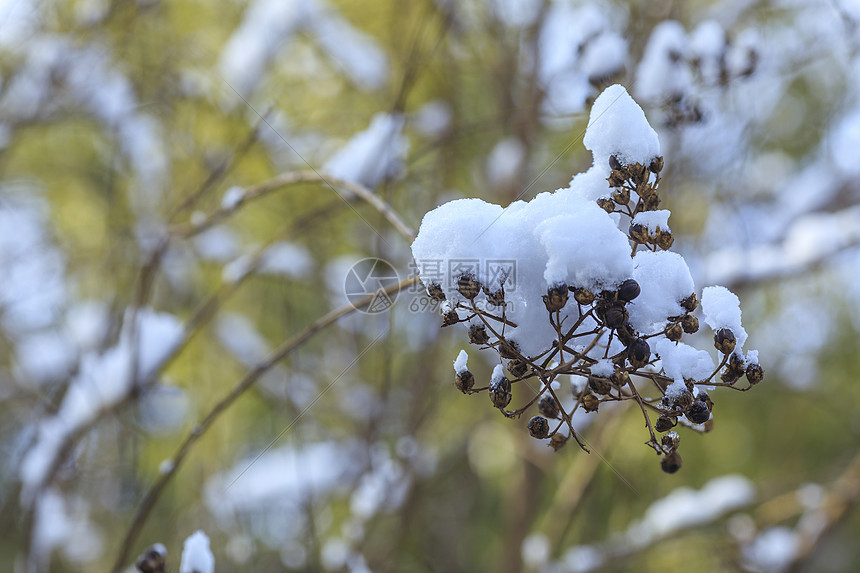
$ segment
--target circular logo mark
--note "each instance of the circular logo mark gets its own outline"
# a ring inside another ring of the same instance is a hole
[[[364,313],[373,314],[384,312],[392,306],[397,296],[397,292],[387,293],[386,289],[399,283],[400,279],[394,267],[385,260],[377,258],[365,258],[354,264],[349,270],[346,276],[344,286],[345,295],[354,308]]]

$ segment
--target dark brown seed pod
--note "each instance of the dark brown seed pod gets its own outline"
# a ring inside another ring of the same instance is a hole
[[[606,309],[604,316],[604,322],[606,326],[612,329],[616,329],[621,327],[626,324],[629,317],[628,311],[626,309],[623,305],[613,305]]]
[[[434,300],[438,301],[442,301],[446,300],[446,296],[441,286],[437,283],[431,283],[427,288],[427,292],[429,297]]]
[[[608,213],[612,213],[615,209],[615,205],[613,200],[609,198],[597,198],[597,203],[602,209]]]
[[[609,158],[609,166],[611,170],[619,170],[623,167],[616,155],[611,155]]]
[[[613,201],[617,204],[622,206],[628,204],[630,200],[630,191],[625,187],[619,187],[613,192],[612,197]]]
[[[645,244],[650,242],[650,235],[647,228],[643,225],[636,223],[635,224],[631,224],[628,231],[628,235],[634,240],[639,242]]]
[[[628,361],[635,368],[640,368],[645,366],[649,362],[651,354],[650,347],[647,341],[643,338],[639,338],[628,347],[627,352]]]
[[[674,238],[673,234],[669,231],[665,231],[658,228],[655,238],[655,243],[660,249],[665,250],[669,250],[674,242]]]
[[[510,402],[512,398],[510,381],[505,376],[491,381],[489,385],[489,393],[491,401],[494,407],[501,409],[505,408]]]
[[[595,295],[589,290],[585,288],[577,287],[573,289],[574,298],[579,304],[584,305],[589,305],[593,303],[595,299]]]
[[[597,376],[589,376],[588,380],[588,384],[592,391],[596,393],[601,395],[605,395],[609,393],[611,389],[611,385],[609,380],[605,378]]]
[[[469,394],[474,385],[475,381],[474,376],[469,370],[464,370],[464,371],[457,373],[455,377],[455,385],[459,390],[465,394]]]
[[[692,293],[691,295],[684,299],[680,302],[681,306],[688,312],[693,312],[697,308],[698,304],[698,300],[696,294]]]
[[[646,198],[650,196],[656,192],[651,184],[646,182],[642,182],[636,187],[636,191],[640,198]]]
[[[673,323],[668,325],[665,332],[666,337],[671,341],[676,342],[681,340],[683,333],[683,329],[679,323]]]
[[[628,324],[626,324],[616,330],[616,334],[619,340],[625,347],[629,347],[637,338],[637,337],[631,326]]]
[[[482,289],[487,298],[487,302],[491,305],[496,306],[505,306],[505,297],[504,290],[500,289],[495,291],[490,291],[487,287],[483,287]]]
[[[489,336],[484,325],[473,324],[470,325],[468,334],[470,342],[474,344],[481,345],[486,344],[489,340]]]
[[[458,278],[458,291],[465,299],[472,300],[481,292],[481,285],[473,275],[463,275]]]
[[[631,278],[622,282],[617,291],[617,298],[622,301],[629,302],[638,297],[641,291],[640,285],[636,280]]]
[[[762,381],[764,374],[763,368],[757,363],[750,363],[746,368],[745,373],[748,380],[751,385],[755,385]]]
[[[508,362],[507,367],[508,371],[516,378],[520,378],[524,376],[528,371],[528,364],[524,361],[520,359],[513,359]]]
[[[613,170],[610,174],[606,179],[610,187],[616,188],[620,188],[625,182],[626,178],[623,173],[619,170]]]
[[[566,304],[568,300],[569,292],[567,285],[562,284],[551,287],[547,290],[547,294],[543,296],[543,299],[546,307],[549,312],[556,312],[561,310]]]
[[[657,193],[653,193],[646,196],[641,199],[641,205],[643,211],[653,211],[658,209],[660,202],[660,198]]]
[[[705,402],[696,399],[685,411],[685,415],[689,421],[695,424],[701,424],[705,422],[709,419],[711,413]]]
[[[550,394],[545,394],[540,400],[538,408],[541,414],[550,419],[555,419],[559,417],[560,413],[560,407],[556,399]]]
[[[709,411],[713,410],[714,403],[709,394],[705,391],[700,389],[697,394],[696,399],[705,403]]]
[[[627,169],[629,176],[634,182],[638,184],[648,180],[648,175],[647,168],[643,164],[639,163],[634,163],[636,164],[629,165]]]
[[[720,378],[722,382],[726,383],[731,384],[735,382],[740,379],[740,377],[744,375],[745,371],[736,369],[728,365],[722,372]]]
[[[588,394],[582,398],[582,406],[586,412],[597,412],[599,405],[599,400],[594,394]]]
[[[714,346],[722,353],[728,355],[734,351],[736,344],[736,339],[734,334],[729,328],[721,328],[714,334]]]
[[[681,318],[680,322],[684,332],[688,334],[692,334],[698,331],[699,327],[699,323],[698,319],[694,315],[686,314]]]
[[[519,348],[516,342],[503,339],[498,346],[498,350],[499,354],[502,358],[508,359],[512,359],[519,358]]]
[[[681,456],[676,451],[664,456],[661,460],[661,467],[664,472],[668,474],[674,474],[681,468],[682,464]]]
[[[680,438],[677,432],[673,431],[666,434],[661,437],[661,448],[666,455],[677,450],[680,442]]]
[[[561,433],[556,433],[551,436],[548,446],[553,448],[554,451],[557,451],[563,447],[567,442],[569,438]]]
[[[656,431],[661,433],[670,430],[677,424],[677,420],[673,417],[664,414],[659,416],[656,422],[655,427]]]
[[[690,407],[693,402],[693,396],[691,392],[685,390],[675,395],[672,401],[672,406],[677,409],[681,410],[685,410]]]
[[[443,313],[443,320],[442,327],[452,326],[450,325],[457,324],[460,320],[458,315],[455,310],[451,310]]]
[[[539,416],[533,416],[528,423],[528,429],[531,436],[537,439],[541,439],[546,438],[549,434],[549,424],[546,418]]]
[[[148,548],[138,559],[135,565],[136,569],[141,573],[166,573],[166,548],[161,544],[157,544]]]
[[[610,376],[610,380],[612,384],[619,388],[622,388],[627,385],[630,381],[629,375],[626,371],[622,370],[617,370]]]
[[[649,169],[651,172],[656,174],[661,172],[664,166],[664,160],[662,156],[657,156],[650,162]]]

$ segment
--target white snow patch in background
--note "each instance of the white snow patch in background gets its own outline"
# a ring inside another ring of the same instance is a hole
[[[386,179],[395,176],[402,166],[402,160],[408,148],[408,141],[402,134],[405,119],[402,115],[378,113],[372,119],[369,127],[353,136],[339,151],[326,162],[322,169],[323,173],[345,180],[355,182],[372,189]]]
[[[208,537],[202,530],[198,530],[190,536],[184,541],[180,567],[180,573],[214,573],[215,560],[210,547],[210,541]]]

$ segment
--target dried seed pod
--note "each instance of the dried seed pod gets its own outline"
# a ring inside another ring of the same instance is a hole
[[[481,288],[487,298],[487,302],[491,305],[496,306],[505,306],[505,297],[504,290],[500,289],[495,291],[491,291],[485,286]]]
[[[486,344],[489,340],[489,336],[484,325],[476,324],[472,324],[469,328],[468,336],[471,343],[479,345]]]
[[[459,390],[465,394],[469,394],[475,382],[474,375],[468,370],[464,370],[464,371],[457,373],[455,377],[455,385]]]
[[[641,291],[640,285],[636,280],[631,278],[622,282],[617,291],[617,298],[622,301],[629,302],[638,297]]]
[[[652,185],[646,182],[642,182],[636,187],[636,191],[640,198],[645,198],[650,196],[656,192]]]
[[[609,380],[605,378],[597,376],[589,376],[588,380],[588,384],[592,391],[596,393],[601,395],[605,395],[609,393],[611,389],[611,385]]]
[[[615,205],[613,200],[609,198],[597,198],[597,204],[604,210],[608,213],[612,213],[615,209]]]
[[[622,370],[617,370],[610,376],[610,380],[612,384],[619,388],[622,388],[627,385],[630,381],[629,375],[626,371]]]
[[[443,320],[442,327],[452,326],[450,325],[457,324],[460,320],[458,315],[455,310],[449,310],[443,314]]]
[[[747,367],[745,371],[746,376],[750,384],[753,385],[757,384],[762,381],[764,375],[763,368],[757,363],[750,363]]]
[[[166,569],[166,549],[163,544],[158,543],[145,550],[138,559],[135,565],[136,569],[141,573],[165,573]]]
[[[677,451],[667,455],[664,455],[661,461],[661,467],[664,472],[670,474],[674,474],[681,468],[682,462],[681,458]]]
[[[650,242],[650,235],[646,226],[636,223],[635,224],[631,224],[628,231],[628,235],[634,240],[639,242],[645,244]]]
[[[656,192],[641,198],[641,206],[643,211],[653,211],[658,209],[660,202],[660,198]]]
[[[429,297],[433,300],[442,301],[446,300],[446,296],[441,286],[437,283],[431,283],[427,288],[427,292]]]
[[[683,330],[679,323],[672,323],[667,326],[665,333],[666,337],[671,341],[676,342],[682,338]]]
[[[672,404],[673,407],[680,410],[685,410],[690,407],[694,400],[692,393],[688,391],[684,390],[673,397]]]
[[[549,434],[549,424],[546,418],[539,416],[533,416],[528,423],[528,429],[531,436],[537,439],[546,438]]]
[[[666,455],[677,450],[680,442],[680,437],[676,431],[671,431],[664,435],[661,439],[661,448]]]
[[[630,191],[625,187],[619,187],[612,193],[612,198],[615,203],[619,205],[627,205],[630,200]]]
[[[626,324],[629,317],[628,311],[626,309],[623,305],[613,305],[605,310],[603,319],[606,326],[613,329],[619,328]]]
[[[658,417],[655,426],[656,431],[661,433],[669,430],[674,427],[677,423],[676,418],[663,414]]]
[[[557,432],[551,436],[550,441],[548,445],[554,449],[554,451],[557,451],[564,446],[567,442],[569,438],[562,434]]]
[[[649,362],[651,354],[650,347],[647,341],[643,338],[639,338],[628,347],[627,352],[628,361],[635,368],[640,368],[645,366]]]
[[[628,166],[627,169],[629,176],[634,182],[638,184],[647,181],[649,175],[646,168],[643,164],[639,163],[635,163]]]
[[[664,166],[664,160],[662,156],[656,156],[651,162],[649,166],[649,170],[653,173],[660,173]]]
[[[512,398],[511,389],[511,383],[506,377],[502,376],[491,381],[489,385],[489,393],[491,401],[494,407],[501,409],[505,408],[510,402]]]
[[[599,400],[594,394],[588,394],[582,398],[582,406],[586,412],[594,412],[598,410],[599,404]]]
[[[610,187],[616,188],[620,188],[625,182],[626,178],[623,173],[619,170],[613,170],[610,174],[606,179]]]
[[[637,338],[637,337],[631,326],[629,324],[625,324],[616,330],[616,333],[619,340],[625,347],[629,347]]]
[[[694,315],[686,314],[681,318],[680,322],[684,331],[688,334],[692,334],[698,331],[699,327],[699,323],[698,319]]]
[[[714,346],[722,353],[728,355],[734,351],[736,344],[736,339],[734,334],[729,328],[721,328],[714,334]]]
[[[519,378],[523,377],[528,371],[528,364],[524,361],[520,359],[514,359],[507,363],[507,369],[514,377]]]
[[[569,294],[568,286],[564,284],[560,284],[549,288],[543,298],[546,307],[549,312],[556,312],[561,310],[567,303]]]
[[[669,231],[665,231],[659,228],[658,229],[655,238],[655,243],[660,249],[665,250],[669,250],[674,242],[674,238],[673,234]],[[645,209],[648,210],[655,210],[653,209]]]
[[[696,400],[684,411],[685,415],[689,421],[695,424],[701,424],[705,422],[709,419],[711,413],[706,403],[700,400]]]
[[[519,348],[516,342],[502,339],[497,347],[499,354],[502,358],[508,359],[512,359],[519,358]]]
[[[623,167],[616,155],[611,155],[609,158],[609,165],[611,170],[619,170]]]
[[[722,372],[720,377],[722,382],[726,383],[731,384],[735,382],[740,379],[740,377],[744,375],[745,371],[742,369],[737,369],[729,365]]]
[[[458,291],[465,299],[472,300],[481,292],[481,285],[473,275],[466,274],[458,277]]]
[[[698,300],[696,294],[692,293],[691,295],[684,299],[680,302],[681,306],[688,312],[693,312],[697,308],[698,304]]]
[[[696,399],[705,403],[709,411],[713,411],[714,402],[706,391],[700,389],[697,394]]]
[[[541,414],[550,419],[555,419],[559,417],[560,413],[560,407],[556,399],[550,394],[545,394],[540,400],[538,408]]]
[[[584,305],[589,305],[593,303],[595,299],[595,295],[589,290],[585,288],[577,287],[573,289],[574,298],[579,304]]]

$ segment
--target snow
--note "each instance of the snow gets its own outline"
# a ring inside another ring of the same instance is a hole
[[[504,366],[501,364],[496,364],[491,375],[491,382],[501,381],[500,380],[505,377],[504,372]]]
[[[715,332],[721,329],[726,328],[732,331],[736,339],[736,348],[735,353],[739,354],[748,336],[741,324],[741,317],[740,302],[737,296],[726,288],[721,286],[715,286],[703,288],[701,305],[706,323]]]
[[[231,186],[224,194],[221,203],[221,208],[224,210],[232,210],[237,207],[244,197],[244,188],[237,186]]]
[[[638,224],[643,226],[653,233],[659,229],[665,232],[671,232],[668,222],[670,211],[666,210],[657,210],[653,211],[645,211],[636,214],[632,221],[632,224]]]
[[[652,159],[660,155],[660,147],[657,134],[651,127],[643,112],[623,86],[616,84],[605,89],[595,101],[590,114],[588,125],[583,141],[586,148],[592,151],[595,165],[607,165],[610,155],[616,155],[622,164],[640,163],[648,165]]]
[[[460,374],[464,372],[468,369],[467,365],[468,355],[465,350],[460,350],[459,354],[453,364],[455,373]]]
[[[612,32],[608,32],[600,35],[586,45],[580,61],[581,69],[589,79],[598,79],[607,77],[623,69],[628,51],[627,41],[619,35]]]
[[[636,253],[634,260],[633,278],[639,283],[641,291],[639,296],[628,304],[629,322],[634,329],[640,332],[651,332],[664,328],[668,317],[684,315],[685,311],[679,302],[694,293],[694,284],[689,270],[683,258],[679,254],[667,251],[652,252],[648,251],[641,251]]]
[[[654,347],[654,351],[660,356],[664,374],[676,381],[669,388],[677,388],[676,384],[686,379],[697,381],[706,380],[715,369],[715,365],[712,356],[706,351],[697,349],[681,342],[676,343],[664,338],[659,338]],[[667,395],[670,389],[667,388]]]
[[[402,166],[402,160],[408,148],[408,141],[402,134],[405,119],[403,115],[378,113],[372,119],[369,127],[353,136],[341,149],[326,162],[322,169],[323,173],[342,179],[358,183],[372,189],[379,185],[384,180],[396,175]]]
[[[531,569],[536,569],[547,562],[551,554],[551,544],[547,536],[539,533],[532,533],[525,537],[521,546],[521,553],[523,562],[525,566]]]
[[[777,573],[784,570],[793,560],[798,552],[800,539],[797,533],[788,527],[776,526],[767,529],[760,533],[751,544],[743,548],[743,556],[747,562],[765,573]]]
[[[522,141],[514,136],[510,136],[498,142],[488,156],[486,163],[487,178],[490,185],[497,186],[508,184],[514,180],[522,165],[525,158],[526,149]]]
[[[594,375],[600,377],[608,378],[614,373],[615,369],[613,362],[609,359],[601,359],[591,366],[590,372]]]
[[[303,246],[283,241],[274,243],[265,249],[261,257],[258,272],[266,274],[273,274],[291,278],[305,278],[315,265],[312,257]]]
[[[198,530],[190,536],[184,541],[180,567],[180,573],[214,573],[214,566],[215,562],[214,557],[210,548],[210,541],[208,537],[202,530]]]

